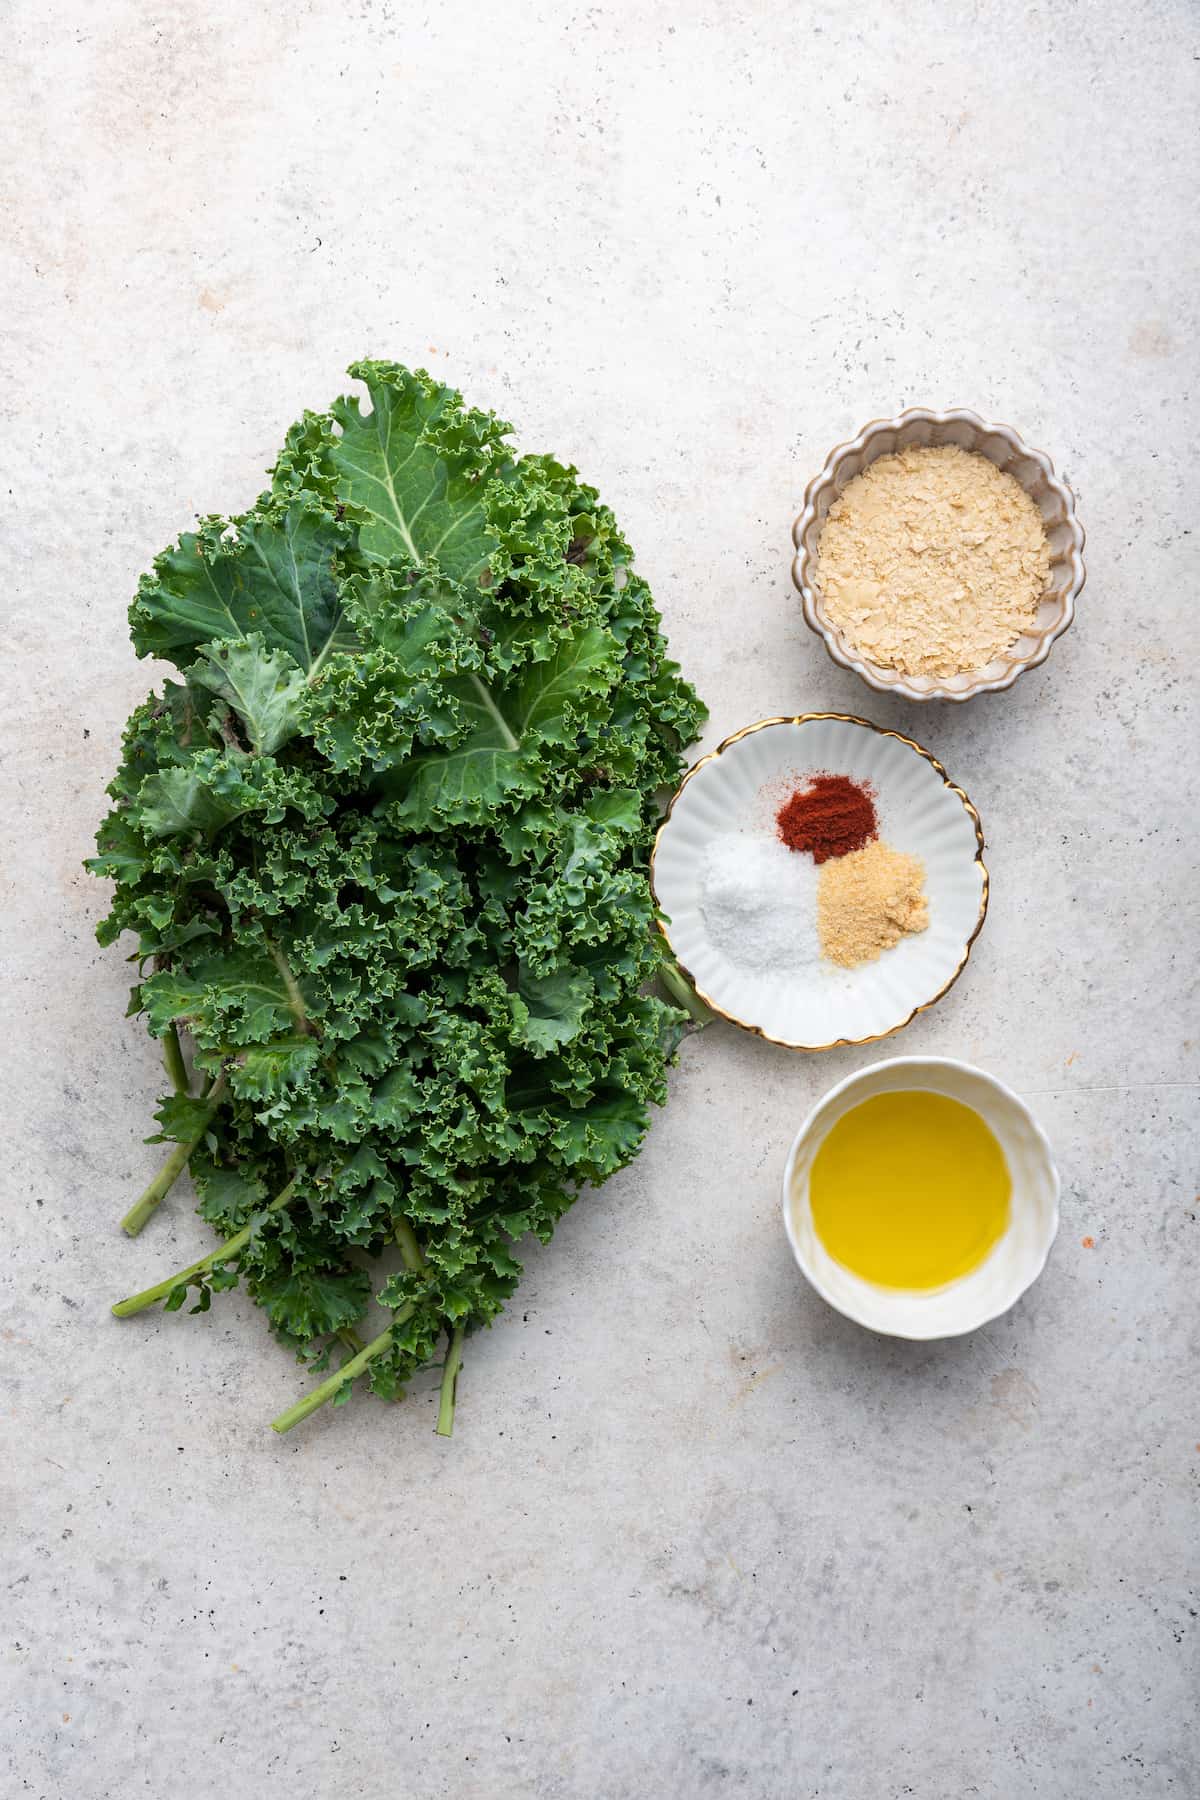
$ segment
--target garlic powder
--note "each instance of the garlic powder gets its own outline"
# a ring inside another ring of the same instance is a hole
[[[851,482],[830,509],[818,543],[815,576],[828,616],[854,649],[874,663],[908,674],[948,675],[978,669],[1009,648],[1031,624],[1049,578],[1050,552],[1040,512],[1015,478],[978,453],[947,445],[909,448],[876,460]]]
[[[878,838],[858,850],[825,863],[820,868],[817,907],[818,930],[823,953],[833,963],[849,968],[877,959],[883,951],[894,947],[905,935],[923,932],[929,924],[928,902],[924,891],[925,871],[922,859],[898,852]]]

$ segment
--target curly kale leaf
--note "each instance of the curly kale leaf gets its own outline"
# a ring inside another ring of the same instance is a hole
[[[544,747],[564,744],[572,727],[582,730],[610,687],[619,668],[619,652],[609,636],[598,628],[588,628],[557,647],[548,661],[531,663],[520,681],[497,689],[470,673],[451,687],[463,723],[461,741],[420,754],[402,766],[386,791],[398,793],[396,816],[414,829],[482,821],[501,801],[533,796],[544,783]]]
[[[364,361],[353,364],[349,372],[367,386],[371,410],[364,415],[357,397],[339,399],[331,409],[339,434],[328,436],[327,463],[339,500],[360,523],[359,542],[362,553],[371,562],[407,561],[419,567],[435,562],[451,579],[477,582],[498,542],[489,530],[482,479],[508,463],[502,440],[509,427],[487,415],[463,410],[459,397],[421,372],[413,373],[394,363]]]
[[[210,641],[259,633],[270,647],[285,651],[306,674],[335,651],[353,648],[353,634],[344,619],[338,577],[339,565],[353,538],[352,528],[337,521],[312,496],[300,495],[288,506],[267,505],[228,523],[212,518],[196,533],[186,533],[155,561],[153,576],[144,577],[130,611],[131,634],[137,654],[159,656],[185,668],[184,652]]]
[[[208,689],[229,704],[238,717],[250,747],[255,754],[274,754],[301,728],[303,698],[308,688],[305,678],[287,651],[269,650],[261,633],[252,633],[247,639],[221,641],[201,646],[200,656],[188,671],[189,683]]]
[[[130,610],[135,648],[184,671],[131,716],[91,870],[115,884],[100,941],[133,931],[143,972],[132,1003],[171,1053],[179,1031],[190,1039],[192,1065],[212,1083],[202,1098],[176,1091],[155,1115],[174,1159],[153,1186],[153,1205],[190,1154],[202,1215],[222,1237],[200,1262],[120,1305],[122,1313],[197,1296],[193,1312],[241,1278],[272,1324],[327,1379],[277,1423],[283,1428],[360,1380],[393,1398],[446,1346],[440,1429],[447,1428],[463,1335],[493,1321],[519,1283],[522,1239],[548,1241],[565,1209],[636,1156],[665,1081],[683,1015],[644,994],[660,960],[647,872],[661,786],[674,782],[704,710],[668,655],[652,599],[611,513],[567,465],[510,450],[505,426],[424,375],[375,361],[353,366],[368,395],[304,417],[289,433],[266,496],[235,520],[207,519],[157,560]],[[393,1323],[360,1337],[372,1288]]]

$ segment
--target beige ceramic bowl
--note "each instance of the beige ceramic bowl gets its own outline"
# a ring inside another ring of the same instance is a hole
[[[1070,488],[1056,476],[1049,456],[1026,446],[1011,426],[989,423],[963,408],[940,413],[915,407],[891,419],[871,422],[851,441],[835,448],[806,491],[804,508],[794,523],[793,579],[801,595],[805,622],[822,638],[833,661],[858,673],[871,687],[915,700],[965,700],[979,693],[1009,688],[1021,673],[1044,662],[1054,641],[1073,623],[1075,601],[1084,584],[1083,535]],[[907,676],[864,659],[829,619],[814,577],[818,539],[831,506],[853,479],[878,458],[909,447],[947,444],[981,453],[1001,469],[1012,474],[1037,505],[1045,525],[1051,553],[1049,583],[1031,627],[1005,653],[979,669],[947,677],[924,675]]]

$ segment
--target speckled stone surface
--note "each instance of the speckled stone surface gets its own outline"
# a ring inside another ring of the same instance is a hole
[[[1196,519],[1196,14],[1182,2],[1013,7],[977,3],[469,5],[12,0],[5,19],[3,420],[4,1246],[2,1277],[3,1794],[53,1800],[412,1794],[419,1800],[899,1800],[1103,1800],[1196,1795],[1197,1173],[1194,814]],[[1014,1313],[968,1340],[920,1348],[871,1338],[823,1308],[787,1260],[776,1188],[793,1127],[820,1090],[880,1050],[798,1059],[717,1027],[686,1043],[669,1105],[636,1166],[571,1214],[502,1325],[469,1348],[453,1442],[434,1438],[432,1377],[399,1409],[355,1403],[280,1441],[264,1427],[305,1381],[236,1294],[207,1316],[111,1320],[107,1306],[207,1245],[182,1192],[135,1244],[115,1224],[161,1153],[142,1144],[159,1079],[153,1049],[123,1013],[130,971],[91,937],[104,898],[81,871],[126,712],[153,678],[128,649],[123,611],[140,569],[194,514],[249,502],[292,417],[341,391],[345,363],[365,352],[421,363],[517,422],[521,444],[574,459],[615,508],[663,607],[675,652],[712,704],[710,739],[774,711],[855,709],[928,743],[981,807],[995,886],[989,923],[959,987],[887,1048],[972,1058],[1027,1095],[1053,1138],[1064,1178],[1062,1234],[1045,1277]],[[964,404],[1012,422],[1076,484],[1091,569],[1076,628],[1014,692],[954,709],[886,703],[831,665],[800,623],[788,572],[790,518],[831,444],[906,404]]]

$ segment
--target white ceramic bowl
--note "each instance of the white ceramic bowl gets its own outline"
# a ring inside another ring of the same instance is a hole
[[[835,1309],[872,1331],[915,1340],[942,1338],[969,1332],[1006,1312],[1042,1272],[1057,1231],[1059,1182],[1047,1140],[1022,1100],[986,1072],[953,1059],[912,1057],[886,1060],[853,1074],[828,1092],[802,1125],[788,1157],[783,1180],[783,1220],[796,1261],[812,1286]],[[1011,1220],[1006,1232],[979,1267],[944,1288],[918,1292],[886,1289],[861,1280],[830,1257],[814,1230],[809,1202],[809,1177],[814,1157],[831,1128],[847,1111],[877,1094],[914,1088],[932,1091],[970,1105],[988,1124],[1001,1145],[1012,1179]]]
[[[806,491],[803,509],[794,524],[793,578],[801,596],[805,621],[823,640],[833,661],[858,673],[871,687],[915,700],[965,700],[979,693],[1009,688],[1023,671],[1040,665],[1073,620],[1076,600],[1085,582],[1084,531],[1077,518],[1072,490],[1057,476],[1047,454],[1027,447],[1012,426],[988,423],[966,408],[940,412],[914,407],[893,418],[871,422],[851,441],[836,447]],[[1040,508],[1052,556],[1047,589],[1030,628],[1008,650],[980,669],[950,676],[904,675],[863,658],[829,619],[814,577],[820,533],[831,506],[853,479],[874,460],[906,447],[953,444],[981,454],[1014,477]]]
[[[817,1050],[874,1040],[896,1031],[943,996],[961,972],[987,912],[988,876],[983,860],[983,832],[976,809],[930,753],[908,738],[845,714],[812,714],[759,721],[728,738],[686,774],[657,836],[650,877],[661,915],[660,927],[689,980],[712,1010],[745,1029],[792,1050]],[[894,848],[924,860],[930,923],[924,932],[907,937],[875,961],[847,971],[825,963],[803,973],[745,973],[709,936],[700,906],[705,852],[713,837],[770,816],[762,791],[820,771],[831,771],[869,782],[875,790],[880,834]]]

